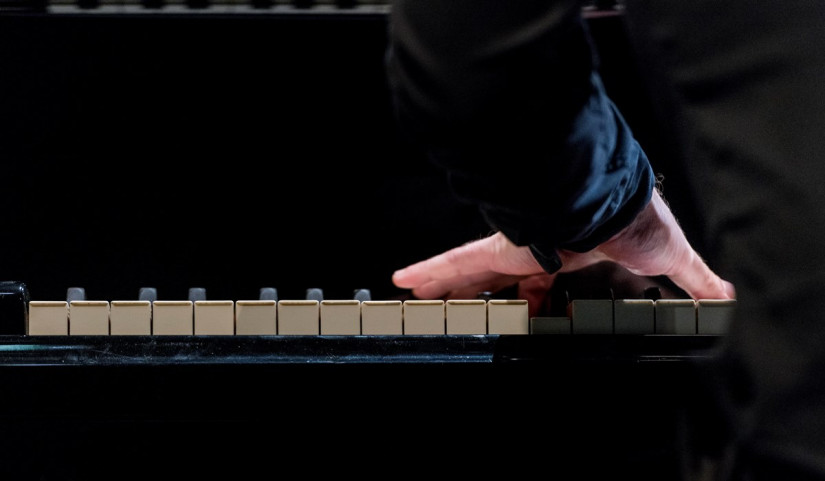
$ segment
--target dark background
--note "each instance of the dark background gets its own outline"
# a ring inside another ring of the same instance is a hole
[[[398,134],[392,117],[383,64],[386,41],[385,15],[307,14],[268,15],[0,15],[0,201],[4,207],[0,249],[0,278],[27,282],[33,300],[63,299],[68,286],[84,286],[90,299],[136,298],[140,286],[155,286],[161,299],[185,299],[188,287],[205,287],[212,299],[253,299],[262,286],[278,287],[281,298],[301,298],[308,287],[322,287],[328,297],[349,297],[355,288],[372,288],[374,299],[402,295],[389,281],[394,269],[489,233],[474,209],[453,200],[440,173]],[[658,157],[647,106],[624,35],[621,15],[589,19],[603,63],[604,81],[649,152],[658,172],[668,174],[668,166]],[[678,214],[679,198],[669,197]]]
[[[489,233],[475,210],[452,199],[443,176],[395,131],[384,73],[386,23],[383,15],[307,14],[274,15],[0,15],[0,201],[4,211],[0,243],[0,280],[25,280],[34,300],[62,299],[69,286],[84,286],[90,298],[129,299],[143,286],[157,286],[160,298],[185,298],[188,287],[205,286],[211,299],[253,298],[262,286],[276,286],[282,298],[301,297],[307,287],[322,287],[328,297],[348,297],[354,288],[369,287],[377,299],[396,296],[389,275],[397,268]],[[293,472],[385,477],[400,474],[474,477],[496,471],[520,477],[577,473],[581,479],[674,479],[681,447],[674,445],[680,403],[695,384],[686,382],[682,363],[630,362],[604,365],[587,357],[545,363],[384,365],[274,363],[226,365],[141,363],[141,355],[124,356],[123,365],[61,364],[62,351],[38,352],[55,365],[0,365],[0,473],[10,479],[66,480],[117,479],[253,479]],[[619,15],[589,19],[602,60],[605,83],[648,151],[657,171],[670,178]],[[691,215],[677,195],[667,197],[683,221]]]

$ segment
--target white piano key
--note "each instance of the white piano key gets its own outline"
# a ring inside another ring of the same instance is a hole
[[[152,309],[153,313],[152,330],[154,335],[193,335],[194,331],[193,314],[193,301],[189,300],[155,300]]]
[[[704,334],[722,335],[727,333],[729,326],[733,319],[735,306],[735,300],[731,299],[700,299],[696,301],[697,311],[697,334]]]
[[[659,299],[655,301],[655,333],[661,334],[693,335],[697,333],[696,314],[696,302],[692,299]]]
[[[534,317],[530,319],[530,324],[531,334],[572,334],[571,319],[566,316],[542,316],[540,317]]]
[[[277,323],[279,335],[318,335],[320,332],[319,300],[279,300],[278,304]]]
[[[613,299],[573,299],[568,306],[568,314],[572,322],[572,330],[573,334],[613,334]]]
[[[442,335],[446,333],[445,302],[442,300],[406,300],[403,304],[403,332],[407,335],[423,335],[438,334]]]
[[[29,307],[27,331],[28,335],[61,335],[65,336],[69,334],[69,328],[68,317],[69,313],[67,301],[36,301],[34,300],[29,302]]]
[[[403,335],[403,305],[401,300],[373,300],[371,301],[362,301],[361,305],[362,327],[362,334],[367,335]]]
[[[277,335],[277,300],[273,299],[261,299],[259,300],[238,300],[235,304],[235,327],[237,335]]]
[[[111,335],[151,335],[152,305],[149,300],[114,300],[110,302],[110,331]]]
[[[529,334],[530,328],[528,310],[528,301],[523,299],[491,299],[487,301],[488,334]]]
[[[487,334],[487,301],[483,299],[452,299],[446,301],[446,334]]]
[[[616,299],[613,304],[614,314],[614,334],[655,334],[655,316],[654,301],[651,299]]]
[[[352,298],[351,300],[322,300],[320,303],[320,331],[322,335],[361,335],[361,302]]]
[[[235,325],[234,302],[230,300],[198,300],[194,302],[194,335],[235,335]]]
[[[109,320],[109,312],[110,310],[108,301],[99,301],[74,300],[69,302],[69,335],[110,335]]]

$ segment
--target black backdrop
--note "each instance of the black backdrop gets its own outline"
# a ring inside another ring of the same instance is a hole
[[[210,299],[253,298],[261,286],[276,286],[282,298],[300,298],[307,287],[322,287],[329,297],[348,297],[354,288],[370,288],[377,299],[401,294],[389,283],[393,269],[488,233],[475,210],[452,199],[441,176],[395,131],[383,69],[386,29],[384,15],[330,14],[155,16],[86,15],[0,15],[0,198],[4,207],[0,244],[0,278],[26,281],[34,299],[62,299],[68,286],[84,286],[90,299],[130,299],[144,286],[157,286],[160,298],[185,298],[188,287],[206,287]],[[647,109],[625,41],[620,16],[591,19],[591,26],[602,55],[606,83],[640,137],[651,145]]]

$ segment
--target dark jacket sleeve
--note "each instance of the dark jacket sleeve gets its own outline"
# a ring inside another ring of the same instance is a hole
[[[551,273],[561,266],[555,249],[562,248],[582,252],[590,250],[625,227],[649,201],[655,180],[647,158],[621,115],[606,94],[598,73],[596,59],[578,1],[524,0],[396,0],[391,5],[387,71],[400,128],[427,151],[434,162],[447,170],[451,186],[458,197],[478,205],[489,224],[518,245],[529,245],[544,268]]]

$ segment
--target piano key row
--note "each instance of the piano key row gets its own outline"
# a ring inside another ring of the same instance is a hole
[[[241,300],[97,300],[29,301],[28,335],[423,335],[466,334],[529,334],[527,301],[518,299],[414,300],[368,300],[348,299],[334,300],[322,299],[279,300],[271,299]]]
[[[27,0],[34,6],[40,4],[39,9],[51,13],[94,13],[98,14],[115,13],[154,13],[158,14],[169,13],[218,13],[222,14],[243,13],[272,14],[306,13],[319,14],[345,14],[349,13],[368,14],[385,14],[389,12],[389,0],[383,0]]]
[[[565,317],[528,317],[527,301],[518,299],[412,300],[366,300],[352,299],[332,300],[322,299],[278,300],[270,298],[253,300],[132,300],[96,301],[92,300],[30,301],[26,333],[30,335],[406,335],[483,334],[635,334],[724,335],[732,321],[735,304],[734,300],[704,299],[695,301],[691,299],[587,299],[571,301]]]
[[[0,12],[22,12],[63,14],[86,13],[104,14],[205,13],[232,14],[238,13],[273,14],[293,13],[332,14],[350,13],[365,14],[387,14],[390,9],[391,0],[0,0]],[[620,14],[623,10],[623,2],[616,0],[591,0],[583,3],[582,10],[584,16],[601,16],[611,14]]]
[[[726,299],[574,299],[567,303],[567,316],[530,318],[530,333],[535,334],[626,334],[725,335],[733,319],[736,304],[736,300]]]

